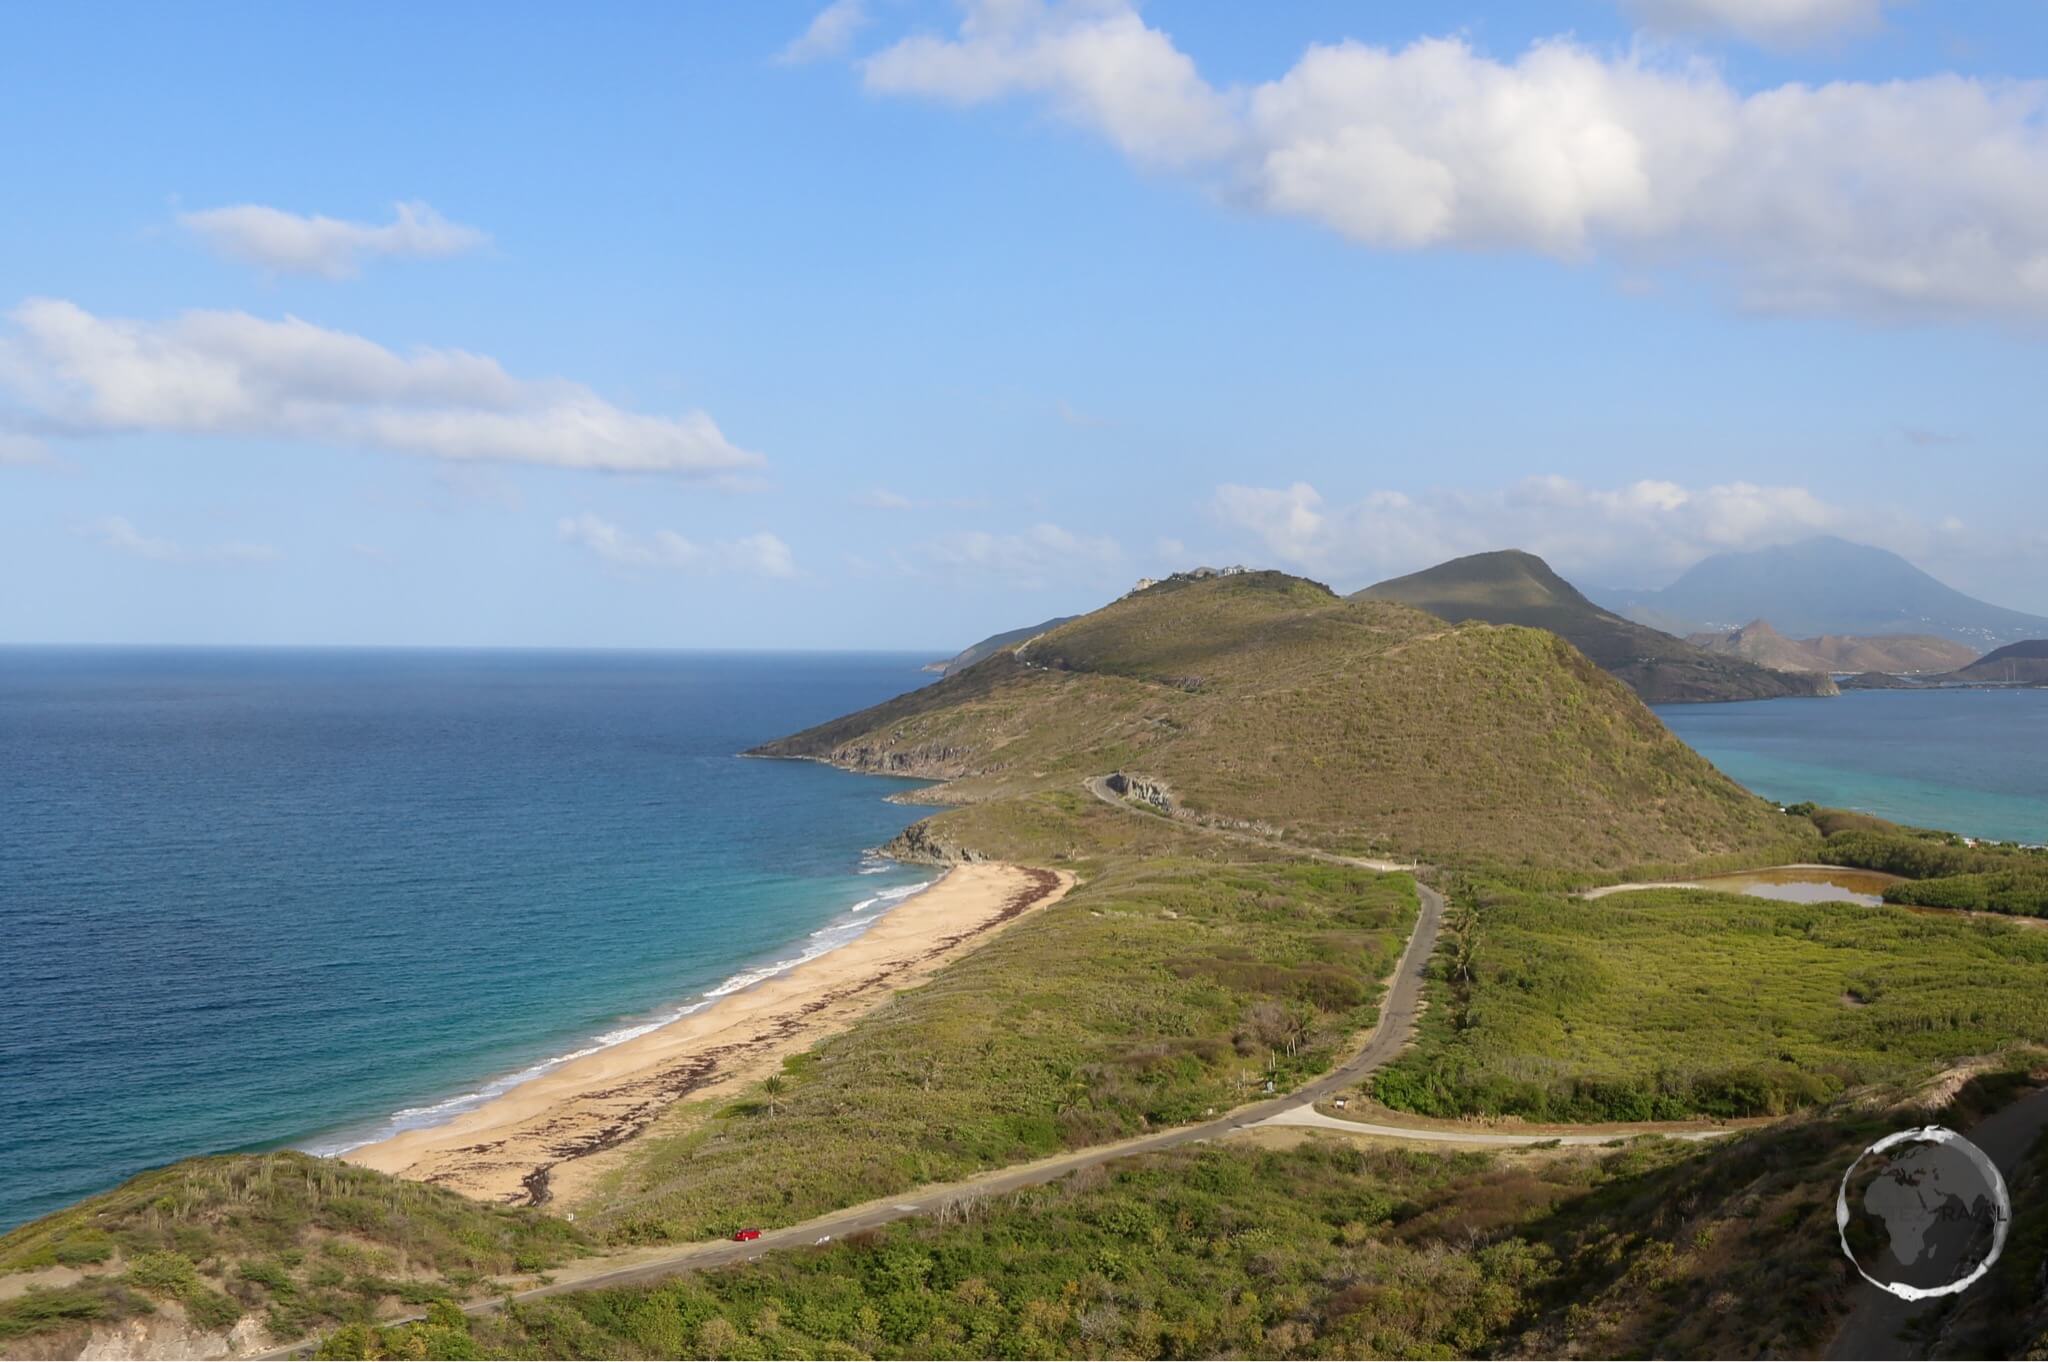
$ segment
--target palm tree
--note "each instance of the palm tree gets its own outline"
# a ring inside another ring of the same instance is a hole
[[[768,1111],[771,1116],[776,1114],[778,1107],[776,1099],[786,1091],[786,1080],[780,1075],[771,1075],[763,1081],[763,1090],[768,1099]]]

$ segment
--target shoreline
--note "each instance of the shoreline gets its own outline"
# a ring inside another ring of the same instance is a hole
[[[902,903],[931,888],[945,871],[921,866],[934,873],[919,882],[886,887],[858,901],[803,938],[774,949],[741,966],[717,984],[687,996],[683,1002],[653,1008],[619,1020],[608,1029],[563,1042],[568,1049],[477,1083],[471,1090],[391,1112],[373,1122],[356,1122],[289,1146],[318,1157],[345,1158],[357,1150],[390,1141],[407,1134],[437,1129],[571,1063],[655,1032],[853,943]],[[869,851],[857,876],[878,873],[895,866],[910,870],[909,864]],[[828,945],[810,945],[828,936],[837,938]]]
[[[631,1141],[676,1103],[714,1088],[735,1088],[773,1071],[783,1059],[835,1033],[901,988],[911,987],[1022,915],[1059,899],[1074,882],[1071,874],[991,862],[951,867],[933,885],[899,902],[853,940],[628,1040],[573,1058],[438,1125],[409,1130],[341,1152],[341,1160],[418,1181],[431,1182],[479,1199],[531,1205],[572,1198],[597,1174],[590,1161]]]

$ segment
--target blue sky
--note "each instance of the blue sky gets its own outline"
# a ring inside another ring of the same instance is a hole
[[[1282,566],[1349,588],[1482,547],[1530,547],[1583,583],[1655,587],[1704,554],[1829,532],[1894,546],[1957,585],[2000,603],[2048,613],[2042,381],[2048,306],[2048,12],[2037,4],[1887,5],[1880,0],[1633,0],[1548,6],[845,3],[837,5],[7,7],[0,15],[0,473],[0,641],[934,648],[1102,602],[1143,576],[1207,561]]]

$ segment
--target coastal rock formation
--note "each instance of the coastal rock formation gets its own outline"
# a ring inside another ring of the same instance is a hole
[[[883,855],[900,862],[946,866],[984,861],[988,858],[978,851],[949,842],[934,830],[931,820],[927,819],[910,825],[880,849]]]
[[[920,779],[947,780],[965,774],[968,769],[969,754],[966,748],[946,745],[930,745],[901,748],[864,744],[853,744],[833,750],[825,759],[832,765],[863,773],[893,775]]]

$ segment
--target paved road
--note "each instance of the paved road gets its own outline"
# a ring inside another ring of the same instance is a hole
[[[649,1249],[572,1263],[557,1272],[549,1285],[513,1294],[510,1299],[523,1300],[576,1291],[649,1284],[682,1273],[728,1265],[760,1256],[764,1252],[826,1243],[907,1218],[937,1212],[956,1199],[1002,1194],[1056,1180],[1070,1173],[1126,1157],[1216,1140],[1351,1087],[1396,1056],[1412,1037],[1421,1008],[1424,974],[1441,926],[1446,901],[1439,892],[1418,882],[1419,911],[1414,928],[1386,987],[1375,1026],[1362,1047],[1344,1063],[1288,1094],[1240,1107],[1216,1119],[994,1171],[951,1184],[921,1188],[915,1192],[830,1213],[799,1224],[765,1232],[753,1242],[714,1241]],[[1371,869],[1386,868],[1380,863],[1284,846],[1294,854]],[[287,1358],[309,1355],[314,1343],[310,1339],[261,1356]],[[499,1300],[466,1305],[471,1314],[497,1309]],[[1120,807],[1129,807],[1105,787],[1096,792]],[[1208,828],[1215,835],[1260,840],[1250,835]]]
[[[1737,1133],[1735,1128],[1687,1129],[1662,1129],[1652,1125],[1639,1130],[1612,1130],[1575,1134],[1505,1133],[1463,1129],[1427,1128],[1379,1124],[1338,1118],[1317,1110],[1312,1104],[1303,1104],[1257,1123],[1263,1127],[1305,1127],[1336,1130],[1351,1134],[1415,1141],[1487,1146],[1522,1147],[1541,1145],[1600,1146],[1646,1134],[1697,1142]]]
[[[718,1242],[647,1251],[639,1260],[594,1271],[573,1263],[553,1284],[514,1296],[523,1299],[567,1291],[649,1283],[674,1274],[746,1260],[768,1250],[815,1244],[935,1211],[957,1198],[1001,1194],[1056,1180],[1070,1173],[1126,1157],[1215,1140],[1266,1121],[1354,1085],[1398,1054],[1412,1035],[1421,1007],[1424,970],[1435,945],[1445,904],[1441,893],[1418,883],[1420,906],[1415,928],[1387,985],[1376,1025],[1364,1045],[1347,1061],[1290,1094],[1240,1107],[1216,1119],[987,1173],[970,1179],[844,1210],[769,1233],[749,1244]]]

